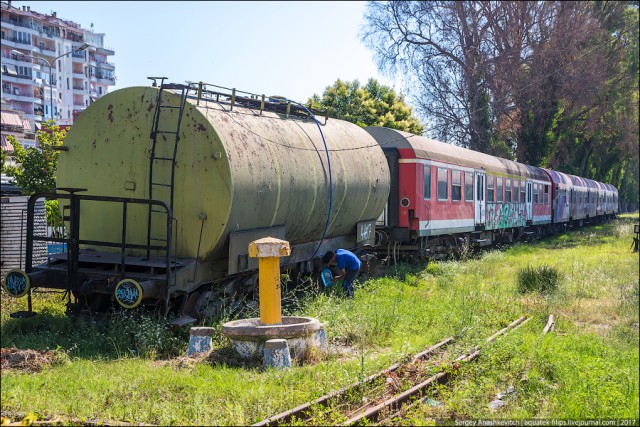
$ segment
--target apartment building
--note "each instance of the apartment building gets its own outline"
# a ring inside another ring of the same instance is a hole
[[[38,130],[41,122],[53,118],[58,125],[71,125],[78,114],[94,101],[107,93],[110,86],[115,85],[115,66],[108,58],[116,53],[104,45],[105,34],[82,28],[80,24],[60,18],[54,11],[49,15],[37,12],[29,6],[15,7],[8,1],[1,4],[2,103],[13,111],[18,112],[33,125],[33,131]]]

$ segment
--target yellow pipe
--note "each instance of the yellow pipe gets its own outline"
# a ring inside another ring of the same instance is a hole
[[[260,320],[262,324],[277,324],[281,323],[281,298],[280,275],[280,268],[279,257],[267,257],[265,258],[259,258],[259,298]]]
[[[266,237],[249,243],[249,257],[258,257],[259,275],[259,297],[260,319],[261,323],[266,324],[277,324],[282,323],[281,312],[280,262],[279,258],[283,256],[290,256],[290,249],[289,242],[270,237]]]

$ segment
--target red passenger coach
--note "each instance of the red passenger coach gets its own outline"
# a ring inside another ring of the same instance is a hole
[[[551,182],[549,176],[541,169],[392,129],[374,127],[366,129],[379,143],[386,155],[391,174],[391,189],[388,204],[379,222],[386,234],[389,244],[398,250],[415,251],[416,247],[423,256],[433,257],[465,244],[488,245],[496,241],[512,241],[529,233],[536,227],[546,226],[551,223]]]

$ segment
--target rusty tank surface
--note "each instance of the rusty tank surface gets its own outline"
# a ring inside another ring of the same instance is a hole
[[[158,87],[131,87],[112,92],[97,100],[80,115],[67,135],[59,160],[57,188],[83,188],[82,194],[94,194],[114,198],[154,199],[164,201],[173,211],[171,256],[177,260],[171,293],[191,291],[204,283],[257,268],[256,260],[247,257],[248,243],[254,239],[270,236],[290,241],[292,256],[281,259],[283,264],[306,262],[313,256],[318,259],[327,250],[374,242],[372,230],[389,197],[390,177],[386,159],[378,144],[364,129],[345,121],[318,117],[318,123],[309,116],[291,114],[281,99],[266,103],[281,106],[273,109],[244,104],[231,96],[185,96],[165,88],[160,101]],[[124,221],[121,205],[84,202],[79,214],[79,233],[87,241],[108,241],[121,234],[124,240],[144,245],[150,234],[162,234],[163,221],[155,221],[146,206],[128,205]],[[112,249],[84,244],[79,249],[119,252],[117,245]],[[126,256],[145,256],[143,248],[126,249]],[[156,284],[151,294],[163,295],[165,286]],[[155,125],[159,102],[166,106]],[[370,232],[361,240],[362,232]]]

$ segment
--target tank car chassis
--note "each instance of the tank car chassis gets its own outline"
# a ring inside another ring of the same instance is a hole
[[[166,213],[166,236],[172,236],[171,210],[164,202],[155,200],[75,194],[85,190],[78,188],[58,188],[68,193],[37,193],[30,197],[27,208],[27,222],[25,271],[29,279],[29,285],[27,290],[28,310],[13,317],[32,317],[32,289],[39,287],[63,290],[67,301],[67,315],[79,315],[84,308],[94,311],[106,301],[112,302],[117,293],[116,289],[120,286],[122,295],[129,294],[122,300],[140,303],[143,297],[159,307],[163,313],[167,313],[169,308],[170,289],[175,270],[181,268],[185,263],[171,257],[171,238],[155,244],[137,244],[127,242],[127,211],[131,205],[140,205]],[[122,232],[119,240],[113,241],[82,240],[80,233],[80,211],[82,204],[87,202],[116,204],[121,206],[122,218]],[[63,221],[68,224],[66,237],[54,237],[34,234],[34,208],[37,200],[42,198],[53,200],[68,200],[69,209],[64,212]],[[36,245],[49,242],[61,245],[67,250],[56,254],[49,254],[45,263],[33,266],[33,250]],[[80,249],[81,244],[107,248],[118,248],[120,252],[104,252],[93,249]],[[146,252],[146,256],[133,256],[125,254],[131,250]],[[161,252],[164,256],[151,256],[151,252]]]

